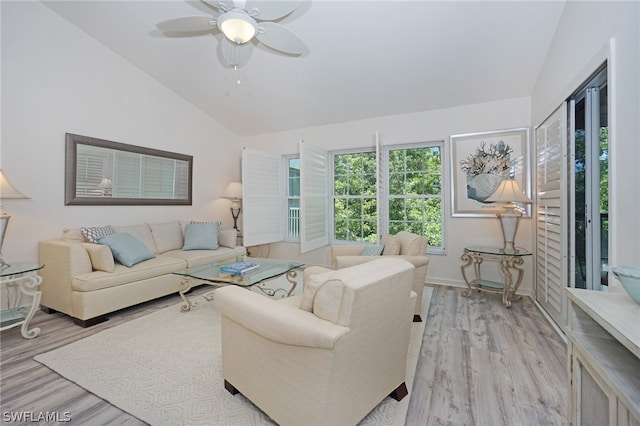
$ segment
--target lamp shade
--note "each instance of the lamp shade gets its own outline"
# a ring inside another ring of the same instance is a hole
[[[492,202],[509,203],[515,202],[522,203],[532,203],[532,200],[524,194],[517,181],[511,177],[502,181],[494,193],[484,201]]]
[[[0,200],[21,199],[29,199],[29,198],[16,189],[9,181],[4,174],[4,173],[0,168]]]
[[[98,186],[99,189],[111,189],[112,187],[112,180],[109,178],[103,178]]]
[[[230,200],[238,201],[242,199],[242,184],[239,182],[230,182],[222,195],[222,198],[232,199]]]
[[[232,10],[223,14],[217,18],[217,25],[228,39],[237,44],[243,44],[251,40],[257,32],[257,24],[255,20],[246,14],[237,12]]]

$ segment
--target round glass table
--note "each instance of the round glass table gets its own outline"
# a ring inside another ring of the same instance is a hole
[[[37,273],[45,266],[35,262],[16,262],[5,266],[0,272],[0,284],[7,287],[7,308],[0,310],[0,330],[4,330],[15,327],[21,326],[21,333],[24,338],[31,339],[39,335],[41,329],[36,327],[29,330],[29,324],[39,307],[41,295],[39,288],[42,279]],[[31,297],[31,305],[27,311],[26,307],[22,306],[22,299],[23,295]]]

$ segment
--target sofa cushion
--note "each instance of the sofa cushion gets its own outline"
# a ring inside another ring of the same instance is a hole
[[[146,245],[152,253],[158,253],[158,252],[149,224],[145,223],[144,224],[129,226],[117,226],[111,225],[115,233],[129,233],[137,239]]]
[[[218,238],[219,228],[220,222],[214,222],[212,223],[192,223],[186,225],[185,230],[184,244],[181,250],[214,250],[219,248]]]
[[[120,263],[126,266],[130,267],[142,261],[155,257],[155,255],[146,245],[129,233],[115,233],[115,234],[104,236],[97,241],[101,244],[107,245],[111,250],[115,259]]]
[[[163,253],[168,251],[182,248],[184,241],[183,234],[180,222],[176,221],[171,222],[151,224],[149,225],[158,253]]]
[[[383,234],[381,238],[381,243],[384,247],[382,255],[396,255],[400,254],[400,244],[396,237],[392,235],[388,234]]]
[[[239,246],[234,248],[220,247],[216,250],[190,250],[186,251],[180,250],[174,250],[163,253],[161,256],[170,256],[187,262],[187,267],[194,267],[204,265],[210,263],[222,261],[237,260],[241,260],[246,254],[246,248]]]
[[[93,270],[108,272],[113,272],[115,267],[114,257],[109,247],[105,245],[90,243],[82,243],[82,245],[87,251],[89,255],[91,262]]]
[[[72,287],[74,291],[87,292],[108,288],[115,287],[126,284],[171,274],[173,272],[187,267],[186,261],[171,257],[163,254],[129,267],[116,263],[114,271],[110,273],[99,271],[94,271],[89,273],[79,274],[72,279]],[[182,278],[176,275],[176,292],[178,291],[180,279]]]
[[[84,227],[80,228],[82,234],[88,242],[93,243],[97,243],[100,238],[104,236],[110,235],[114,233],[114,231],[111,226],[107,225],[100,227]]]

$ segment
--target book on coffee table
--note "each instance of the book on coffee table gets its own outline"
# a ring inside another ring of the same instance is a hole
[[[226,265],[220,267],[220,272],[226,273],[234,275],[241,275],[259,268],[259,264],[251,262],[241,261]]]

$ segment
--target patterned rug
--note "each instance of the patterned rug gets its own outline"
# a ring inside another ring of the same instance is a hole
[[[195,296],[201,299],[190,313],[180,313],[180,303],[99,333],[50,352],[38,355],[34,359],[71,381],[126,412],[151,425],[274,425],[272,421],[241,394],[233,396],[224,389],[221,369],[220,340],[220,314],[202,296]],[[404,425],[410,395],[399,402],[387,397],[362,421],[360,425]],[[424,330],[424,323],[413,323],[407,367],[406,385],[411,390]],[[429,308],[429,291],[427,295],[425,310]]]

